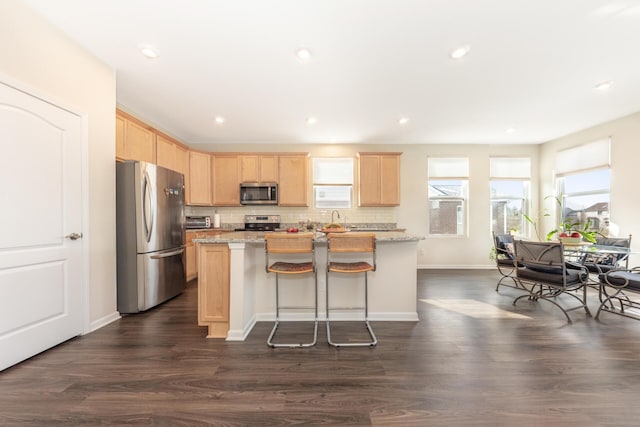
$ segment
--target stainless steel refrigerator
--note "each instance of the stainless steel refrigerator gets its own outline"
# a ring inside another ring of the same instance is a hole
[[[183,259],[185,239],[184,210],[184,176],[179,173],[150,163],[134,161],[116,163],[117,276],[117,308],[120,313],[135,313],[149,309],[181,293],[185,286],[185,272]]]

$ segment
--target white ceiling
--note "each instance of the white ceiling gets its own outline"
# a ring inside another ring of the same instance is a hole
[[[188,143],[540,143],[640,110],[640,0],[482,0],[24,0],[71,37],[117,71],[117,99],[120,106]],[[468,55],[457,62],[448,57],[453,48],[466,44],[472,46]],[[138,49],[146,43],[159,51],[158,59],[146,59]],[[304,64],[294,54],[299,47],[308,47],[314,56]],[[595,84],[610,80],[615,82],[609,91],[594,90]],[[213,122],[216,114],[227,119],[222,125]],[[306,117],[317,117],[315,125],[306,124]],[[399,117],[409,117],[407,125],[398,124]]]

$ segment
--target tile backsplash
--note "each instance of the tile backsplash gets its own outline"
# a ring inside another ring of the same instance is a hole
[[[185,213],[189,216],[213,216],[216,211],[220,214],[222,228],[227,228],[224,224],[244,224],[244,215],[261,215],[276,214],[281,215],[281,224],[297,224],[302,221],[310,220],[321,224],[330,222],[333,209],[321,209],[297,207],[262,206],[232,207],[214,207],[186,206]],[[372,207],[366,208],[336,209],[340,215],[340,219],[334,218],[338,223],[355,224],[368,224],[397,223],[396,214],[397,207]]]

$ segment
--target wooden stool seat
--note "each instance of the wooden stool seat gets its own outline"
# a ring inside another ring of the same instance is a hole
[[[375,270],[373,266],[367,262],[362,261],[360,262],[334,262],[330,263],[329,267],[329,271],[333,272],[348,273],[358,273],[371,271]]]
[[[273,273],[288,274],[300,274],[313,272],[314,266],[312,262],[299,263],[281,262],[277,262],[268,267],[268,271]]]

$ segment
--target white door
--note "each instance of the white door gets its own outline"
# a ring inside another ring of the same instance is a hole
[[[82,119],[76,115],[0,82],[0,370],[28,358],[81,333],[83,328],[82,237],[75,240],[71,233],[82,233],[81,164]]]

